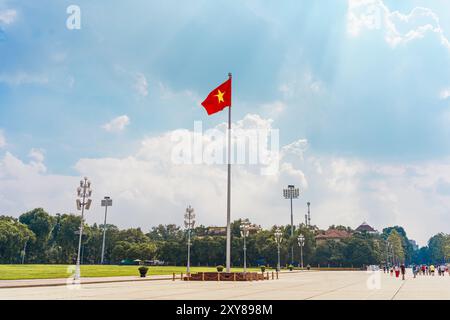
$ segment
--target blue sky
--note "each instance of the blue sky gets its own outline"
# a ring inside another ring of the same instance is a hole
[[[280,130],[280,144],[286,145],[299,139],[308,140],[308,157],[328,163],[346,163],[342,172],[359,172],[352,163],[363,163],[372,169],[362,172],[358,182],[349,182],[352,195],[362,202],[356,207],[331,201],[322,208],[324,228],[331,210],[344,210],[339,214],[355,227],[366,218],[381,226],[404,221],[415,208],[401,207],[413,193],[400,196],[400,191],[411,184],[418,171],[425,170],[431,179],[433,169],[445,164],[450,155],[450,74],[450,46],[444,41],[450,39],[450,11],[445,1],[335,1],[332,5],[324,1],[166,1],[62,1],[0,1],[0,128],[4,143],[0,143],[0,157],[9,154],[25,165],[37,162],[45,166],[42,176],[79,177],[83,160],[126,159],[135,156],[144,141],[179,128],[192,129],[194,120],[203,120],[206,127],[213,127],[226,120],[226,112],[208,118],[199,103],[215,86],[225,80],[228,72],[233,72],[233,119],[240,120],[253,113],[272,121],[270,125]],[[443,175],[418,187],[425,207],[431,188],[438,200],[436,210],[443,213],[450,205],[440,194],[450,183],[449,172],[439,172]],[[292,163],[305,175],[305,196],[323,202],[330,186],[315,184],[305,162]],[[81,9],[81,30],[66,29],[66,7],[76,3]],[[398,200],[391,221],[376,210],[391,211],[393,206],[375,200],[375,195],[386,192]],[[412,221],[411,232],[423,242],[438,228],[437,224],[425,231]],[[372,171],[374,167],[405,169],[399,176],[380,177]],[[371,183],[378,177],[378,182],[402,179],[397,190],[386,190]],[[103,125],[124,114],[128,119],[122,127],[107,131]],[[26,208],[26,199],[20,199],[20,205],[6,204],[13,216]],[[450,229],[450,220],[437,213],[436,219],[445,222],[446,230]],[[372,189],[369,201],[361,193]],[[167,222],[157,217],[147,223]],[[220,220],[212,219],[206,222],[220,224]],[[407,170],[411,166],[417,169],[414,174]],[[96,175],[88,167],[85,174]],[[346,210],[359,213],[345,215]],[[52,205],[43,200],[41,206]]]

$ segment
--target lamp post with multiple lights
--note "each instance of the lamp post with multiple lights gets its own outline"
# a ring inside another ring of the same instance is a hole
[[[308,211],[307,215],[307,219],[306,226],[311,227],[311,220],[310,211],[310,207],[311,203],[309,202],[307,202]]]
[[[189,205],[184,216],[184,223],[185,227],[187,230],[188,238],[187,245],[188,249],[187,256],[187,274],[189,277],[190,273],[190,256],[191,236],[191,231],[194,227],[195,223],[195,216],[194,209]]]
[[[297,239],[298,240],[298,244],[300,248],[301,252],[301,267],[303,270],[304,265],[303,264],[303,247],[305,243],[305,238],[303,234],[300,234]]]
[[[77,209],[81,211],[81,219],[79,233],[79,239],[78,250],[74,280],[80,280],[80,259],[82,239],[83,232],[84,216],[84,210],[89,210],[90,207],[93,200],[89,199],[92,195],[91,183],[86,176],[80,181],[80,185],[77,189],[77,194],[78,198],[76,201]]]
[[[283,235],[281,229],[277,227],[274,233],[275,238],[277,245],[277,259],[278,257],[277,264],[277,271],[280,271],[280,245],[282,241],[283,238],[282,237]]]
[[[102,245],[101,260],[101,264],[105,263],[104,262],[105,243],[106,235],[106,230],[107,210],[109,206],[112,206],[112,200],[110,197],[106,196],[105,196],[103,200],[101,200],[101,206],[104,207],[105,207],[105,212],[103,228],[103,238]]]
[[[393,266],[397,264],[397,260],[395,255],[395,251],[394,247],[392,243],[389,243],[391,252],[391,256],[392,264]]]
[[[289,199],[290,200],[291,220],[291,238],[294,238],[294,232],[293,211],[293,204],[292,200],[298,198],[299,196],[299,190],[297,187],[296,189],[294,185],[288,185],[288,188],[284,189],[283,190],[283,195],[285,199]],[[294,264],[294,247],[292,244],[291,251],[291,264]]]
[[[243,243],[244,261],[244,273],[248,272],[247,271],[246,254],[246,238],[248,237],[249,233],[250,223],[248,219],[246,219],[241,222],[240,231],[241,237],[243,237]]]

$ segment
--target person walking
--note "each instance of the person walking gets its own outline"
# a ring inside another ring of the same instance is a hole
[[[435,267],[432,263],[432,265],[430,265],[429,269],[432,276],[436,275],[435,274]]]
[[[400,268],[402,276],[402,280],[405,280],[405,276],[406,268],[404,264],[401,264]]]
[[[414,278],[416,278],[416,276],[419,271],[419,267],[418,266],[414,266],[413,264],[412,269]]]
[[[445,276],[446,267],[443,263],[441,266],[440,264],[440,270],[441,276]]]
[[[396,278],[398,278],[400,273],[400,271],[398,265],[396,265],[394,269]]]

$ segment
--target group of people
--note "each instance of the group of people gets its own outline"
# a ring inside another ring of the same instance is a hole
[[[413,273],[415,278],[417,274],[422,275],[429,275],[434,276],[437,272],[438,276],[444,276],[447,272],[450,276],[450,272],[448,266],[448,265],[443,264],[435,266],[436,265],[431,264],[430,266],[426,265],[417,266],[413,266]]]
[[[401,275],[400,274],[402,275],[402,279],[405,280],[405,278],[406,268],[404,264],[400,264],[402,265],[388,266],[383,266],[383,269],[384,273],[389,272],[392,277],[395,272],[395,275],[397,278]]]
[[[430,265],[412,265],[412,271],[415,279],[417,275],[426,275],[433,276],[436,274],[439,276],[444,276],[447,272],[450,276],[450,271],[448,265],[442,264],[436,266],[432,264]],[[404,264],[399,265],[391,266],[383,266],[384,273],[390,273],[391,276],[395,275],[398,279],[401,274],[404,281],[405,279],[406,268]]]

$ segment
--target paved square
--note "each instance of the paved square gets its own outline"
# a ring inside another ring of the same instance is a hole
[[[362,271],[311,271],[309,272],[282,273],[279,280],[244,282],[191,282],[163,280],[89,284],[85,284],[78,288],[63,286],[23,288],[0,288],[0,299],[131,299],[135,300],[146,299],[182,299],[218,299],[222,300],[231,299],[266,299],[270,300],[283,299],[306,300],[313,299],[361,299],[365,300],[378,299],[388,300],[393,299],[413,299],[418,300],[441,299],[450,300],[450,277],[447,273],[446,277],[433,276],[419,276],[415,279],[408,273],[405,282],[382,272],[369,273]]]

